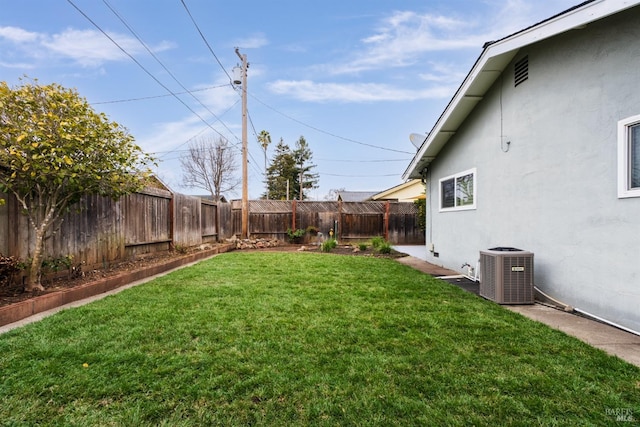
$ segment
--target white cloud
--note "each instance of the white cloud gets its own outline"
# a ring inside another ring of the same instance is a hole
[[[432,88],[415,90],[409,89],[399,89],[386,84],[366,83],[345,84],[337,83],[317,83],[309,80],[293,81],[279,80],[268,84],[269,90],[280,95],[285,94],[302,101],[322,102],[326,101],[355,102],[400,101],[409,101],[423,99],[434,99],[450,96],[452,88],[447,86],[440,86]]]
[[[102,33],[91,30],[78,30],[68,29],[63,32],[52,36],[46,41],[41,44],[57,56],[62,56],[71,58],[83,66],[97,66],[108,61],[119,61],[127,59],[126,55],[114,44],[105,37]],[[135,53],[139,44],[132,39],[128,39],[115,35],[111,35],[123,48],[131,53]]]
[[[233,45],[238,47],[250,49],[255,48],[260,48],[269,44],[267,37],[262,33],[257,33],[252,35],[247,38],[237,40]]]
[[[459,65],[452,63],[444,63],[432,62],[428,64],[429,68],[429,72],[419,73],[418,77],[422,80],[430,82],[447,83],[458,83],[462,81],[466,75],[466,69],[462,69]]]
[[[22,52],[23,57],[35,59],[43,59],[70,58],[80,65],[86,67],[98,67],[107,62],[128,60],[127,56],[111,41],[101,32],[93,30],[85,30],[67,29],[57,34],[50,34],[31,32],[15,27],[0,27],[0,37],[13,44],[15,49]],[[124,49],[132,55],[137,55],[145,52],[144,47],[134,38],[116,33],[112,33],[108,35]],[[174,48],[174,43],[163,41],[156,45],[149,48],[157,52]],[[32,68],[32,65],[24,68]]]
[[[12,68],[26,70],[34,69],[35,67],[33,64],[23,63],[18,62],[14,63],[0,61],[0,67],[7,68]]]
[[[16,27],[10,27],[0,27],[0,37],[16,43],[34,42],[39,38],[39,34],[34,32],[30,32]]]
[[[536,23],[549,16],[536,16],[534,5],[530,0],[484,0],[485,7],[472,18],[461,18],[455,12],[449,15],[408,11],[395,11],[380,21],[370,35],[361,39],[359,48],[352,50],[348,59],[341,62],[314,66],[310,69],[321,76],[353,74],[396,68],[412,67],[410,72],[419,79],[432,85],[425,88],[418,84],[418,90],[396,88],[388,84],[356,84],[318,83],[310,80],[273,82],[269,87],[276,94],[285,94],[304,101],[337,101],[348,102],[391,101],[440,98],[450,96],[464,78],[468,69],[468,59],[479,55],[486,42],[499,39]],[[561,12],[564,3],[569,5],[574,0],[554,0],[554,5]]]
[[[239,131],[237,124],[230,124],[228,112],[232,114],[240,108],[237,104],[240,98],[236,92],[229,86],[215,87],[227,83],[226,75],[211,83],[197,85],[195,89],[214,87],[212,90],[200,91],[194,93],[203,104],[221,120],[219,121],[208,111],[188,96],[183,96],[184,100],[205,120],[212,126],[210,127],[197,116],[184,109],[184,118],[172,121],[157,123],[150,127],[150,133],[140,136],[137,143],[147,151],[162,152],[186,148],[189,141],[202,135],[210,134],[217,138],[221,134],[233,144],[237,142]],[[240,116],[238,114],[233,120],[234,122],[239,121]],[[170,157],[176,157],[174,152]]]
[[[412,11],[395,11],[380,21],[376,29],[368,36],[362,39],[360,48],[348,61],[344,61],[339,65],[334,64],[323,66],[322,69],[333,74],[359,73],[365,71],[409,66],[420,62],[426,56],[435,52],[451,53],[465,49],[472,49],[479,54],[485,42],[502,38],[536,23],[548,17],[546,12],[541,16],[531,0],[485,0],[486,8],[482,9],[474,19],[462,19],[452,12],[450,16]],[[537,0],[553,4],[559,12],[575,3],[575,0]],[[543,9],[548,11],[548,6]]]
[[[81,65],[86,66],[98,66],[109,61],[120,61],[128,59],[127,55],[117,46],[102,33],[94,30],[83,30],[67,29],[61,33],[52,35],[42,45],[58,56],[64,56],[72,58]],[[135,56],[145,51],[144,47],[135,39],[121,34],[111,33],[108,35],[123,49],[130,54]],[[155,47],[150,47],[151,50],[156,51],[166,50],[174,46],[168,42],[163,42]]]
[[[363,39],[362,52],[356,53],[355,58],[339,66],[328,67],[335,74],[355,73],[364,71],[384,68],[403,67],[416,63],[426,53],[437,51],[447,51],[471,48],[480,48],[487,39],[485,34],[475,34],[469,30],[474,28],[470,22],[440,15],[426,14],[421,14],[411,11],[397,11],[382,21],[375,33]]]

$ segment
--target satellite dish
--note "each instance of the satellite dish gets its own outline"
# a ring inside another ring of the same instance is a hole
[[[415,133],[411,133],[413,134],[410,134],[409,138],[412,144],[418,149],[422,146],[425,141],[427,137],[427,135]]]

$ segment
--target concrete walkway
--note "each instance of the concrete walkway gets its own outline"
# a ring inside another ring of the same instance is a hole
[[[640,336],[625,331],[607,324],[545,305],[539,304],[531,305],[504,305],[503,307],[512,311],[566,333],[577,338],[590,345],[637,366],[640,367]],[[458,275],[462,272],[457,272],[433,265],[424,260],[414,256],[400,257],[396,261],[433,276],[443,276]],[[407,253],[401,249],[397,249],[402,252]]]

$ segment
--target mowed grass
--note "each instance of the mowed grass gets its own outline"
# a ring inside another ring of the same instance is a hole
[[[615,425],[618,411],[640,418],[640,370],[568,336],[390,260],[311,253],[234,253],[224,254],[86,306],[62,312],[37,323],[0,335],[0,425],[87,425],[113,426],[289,425],[364,426],[381,425],[501,425]]]

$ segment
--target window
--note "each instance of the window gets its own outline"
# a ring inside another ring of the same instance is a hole
[[[459,210],[468,210],[476,208],[475,199],[475,191],[476,187],[475,182],[476,172],[475,168],[458,174],[440,179],[440,211]]]
[[[640,115],[618,121],[618,198],[640,197]]]

